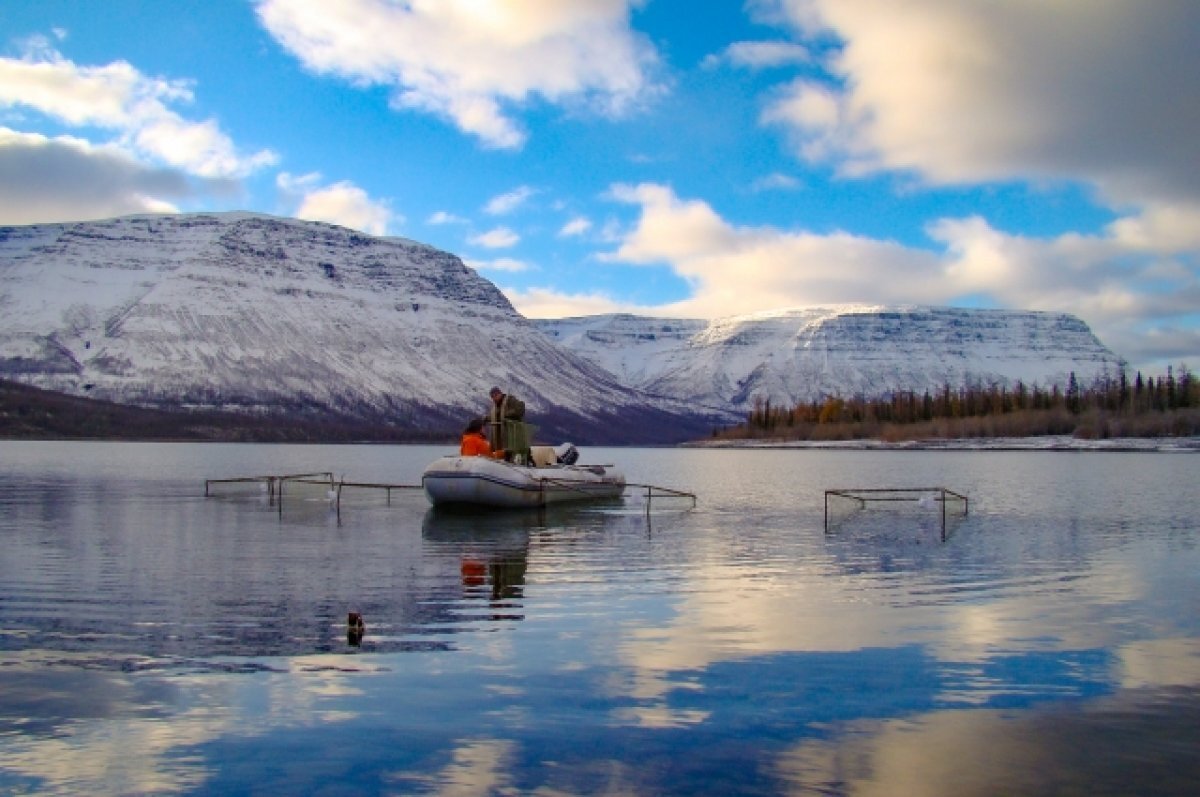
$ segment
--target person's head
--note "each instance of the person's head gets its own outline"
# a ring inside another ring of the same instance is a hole
[[[498,386],[490,388],[489,395],[492,401],[497,403],[503,399],[504,394]]]
[[[471,419],[464,433],[481,433],[484,427],[484,422],[482,418],[475,418]]]

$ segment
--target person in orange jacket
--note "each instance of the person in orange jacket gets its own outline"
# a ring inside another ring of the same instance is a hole
[[[471,420],[461,438],[460,451],[461,456],[486,456],[494,458],[503,458],[505,453],[503,449],[492,450],[489,442],[483,432],[484,422],[480,417]]]

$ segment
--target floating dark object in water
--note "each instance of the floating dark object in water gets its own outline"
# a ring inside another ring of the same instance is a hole
[[[365,632],[365,624],[360,612],[350,612],[348,616],[347,636],[347,640],[350,645],[356,646],[360,644]]]

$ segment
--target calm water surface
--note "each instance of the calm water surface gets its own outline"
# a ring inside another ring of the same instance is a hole
[[[1194,794],[1200,787],[1200,529],[1195,516],[1200,457],[1192,454],[1025,452],[709,451],[662,449],[585,449],[583,460],[621,465],[631,480],[696,492],[699,504],[630,498],[622,502],[539,513],[475,515],[434,513],[420,491],[346,491],[338,514],[322,487],[288,487],[281,507],[256,485],[204,494],[205,478],[326,471],[350,480],[412,484],[443,447],[212,445],[0,442],[0,793],[75,794],[833,794],[837,795]],[[970,495],[969,514],[949,519],[943,541],[940,509],[913,504],[835,513],[826,531],[823,499],[826,488],[939,486]],[[345,620],[352,610],[365,616],[366,636],[349,640]]]

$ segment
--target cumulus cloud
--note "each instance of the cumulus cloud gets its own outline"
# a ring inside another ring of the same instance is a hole
[[[1088,322],[1104,343],[1138,366],[1158,368],[1190,359],[1200,352],[1200,333],[1188,321],[1200,306],[1200,262],[1196,255],[1196,226],[1186,233],[1177,229],[1183,215],[1200,222],[1200,205],[1188,210],[1172,207],[1164,220],[1162,210],[1153,208],[1119,219],[1094,235],[1071,233],[1049,238],[1033,238],[998,231],[981,218],[943,219],[929,225],[929,235],[944,247],[941,256],[945,278],[958,295],[976,293],[991,296],[1003,306],[1073,312]],[[1154,237],[1147,232],[1161,226],[1177,231],[1176,238]]]
[[[225,181],[198,181],[175,169],[148,167],[130,157],[124,150],[114,146],[95,146],[84,140],[66,136],[52,138],[0,128],[0,224],[24,224],[105,218],[144,212],[174,212],[178,209],[170,200],[184,200],[205,192],[226,193],[232,191],[233,185]]]
[[[1200,52],[1193,35],[1200,27],[1200,6],[1190,0],[1161,0],[1152,6],[1126,0],[1103,0],[1085,5],[1021,0],[1003,3],[962,3],[955,0],[901,0],[882,6],[874,0],[758,0],[806,37],[834,36],[842,42],[825,64],[833,79],[823,83],[804,78],[781,90],[763,118],[789,127],[806,159],[836,159],[848,173],[906,169],[935,184],[968,183],[1015,179],[1079,180],[1094,186],[1113,203],[1200,202],[1200,80]]]
[[[535,100],[557,103],[583,103],[608,114],[619,112],[659,90],[651,77],[658,60],[651,43],[630,28],[630,6],[638,0],[497,0],[484,4],[460,0],[441,2],[392,3],[381,0],[344,0],[335,4],[315,0],[260,0],[256,11],[267,32],[315,73],[336,76],[363,86],[378,85],[392,88],[392,106],[429,112],[447,120],[492,148],[521,148],[527,136],[511,115],[516,106]]]
[[[297,177],[282,172],[277,178],[277,185],[285,194],[298,198],[298,206],[293,215],[297,218],[330,223],[355,229],[375,235],[387,235],[390,224],[403,220],[392,212],[386,203],[374,200],[361,188],[348,181],[341,181],[329,186],[320,186],[321,175],[315,173]]]
[[[501,226],[469,238],[471,244],[491,249],[508,248],[516,245],[520,240],[520,236],[509,228]]]
[[[702,63],[702,68],[711,69],[727,64],[737,67],[761,69],[809,63],[811,59],[808,49],[802,45],[793,42],[771,41],[744,41],[731,44],[718,54],[708,55]]]
[[[706,202],[679,199],[669,187],[652,184],[616,187],[611,194],[619,201],[640,205],[640,218],[608,259],[634,264],[666,264],[693,287],[693,296],[673,307],[673,313],[709,317],[742,314],[786,306],[855,303],[878,292],[880,282],[895,283],[908,302],[932,302],[942,298],[934,279],[939,273],[939,261],[934,254],[844,233],[829,235],[782,231],[771,227],[739,227],[726,222]],[[912,279],[897,279],[902,273]]]
[[[518,311],[527,318],[560,318],[621,312],[653,314],[654,308],[641,307],[619,302],[600,294],[568,294],[544,288],[532,288],[527,290],[509,289],[501,289],[504,294]]]
[[[615,200],[639,206],[639,218],[604,259],[623,263],[667,266],[692,286],[691,298],[655,311],[671,315],[718,317],[795,306],[858,303],[951,305],[968,297],[985,297],[998,307],[1073,312],[1089,323],[1105,343],[1135,364],[1178,361],[1200,350],[1185,321],[1200,305],[1200,268],[1193,249],[1200,224],[1200,205],[1188,212],[1174,206],[1120,219],[1099,234],[1033,238],[1004,233],[978,217],[939,219],[928,226],[932,247],[925,249],[839,232],[823,234],[730,224],[703,201],[681,199],[666,185],[615,186],[610,193]],[[1174,239],[1150,233],[1157,228],[1172,231]]]
[[[70,127],[97,128],[113,132],[117,137],[112,144],[128,151],[133,156],[177,168],[204,178],[240,178],[277,161],[275,153],[265,150],[252,154],[242,154],[214,120],[191,121],[173,109],[194,99],[190,82],[147,77],[123,60],[100,66],[80,66],[66,59],[42,40],[33,39],[21,58],[0,58],[0,108],[29,108]]]
[[[520,186],[511,191],[497,196],[491,199],[483,209],[488,215],[505,215],[514,211],[520,207],[531,197],[536,193],[534,189],[528,186]]]

